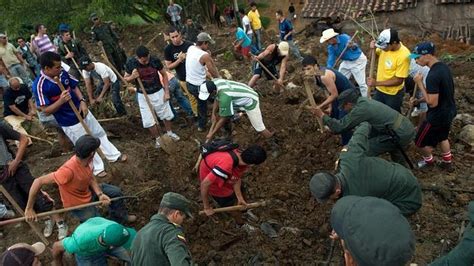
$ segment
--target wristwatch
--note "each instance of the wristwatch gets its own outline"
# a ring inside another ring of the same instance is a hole
[[[87,103],[86,99],[84,97],[79,100]]]

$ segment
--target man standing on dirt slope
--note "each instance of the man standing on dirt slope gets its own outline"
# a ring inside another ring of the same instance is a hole
[[[200,192],[204,207],[204,212],[209,216],[214,215],[214,211],[211,207],[208,198],[209,194],[217,203],[221,207],[235,206],[235,204],[242,205],[247,205],[241,190],[242,182],[241,177],[248,169],[250,165],[258,165],[264,162],[267,157],[266,151],[260,145],[252,145],[244,150],[238,148],[227,151],[217,151],[204,156],[200,164],[199,170],[200,186]],[[236,211],[229,213],[234,219],[238,226],[242,226],[245,222],[242,218],[241,212]]]
[[[207,71],[211,78],[218,78],[220,76],[214,61],[209,52],[210,44],[215,44],[215,42],[207,32],[201,32],[197,37],[197,41],[195,45],[189,47],[187,52],[185,64],[186,72],[186,81],[188,90],[195,98],[198,104],[198,131],[201,132],[205,131],[207,122],[207,101],[199,100],[199,88],[206,81]]]
[[[230,33],[234,35],[236,39],[233,43],[234,52],[235,52],[242,55],[246,60],[250,60],[250,53],[252,42],[250,38],[246,35],[242,28],[238,27],[235,23],[232,23],[229,29]]]
[[[332,132],[337,134],[351,130],[363,122],[368,122],[371,126],[372,130],[369,138],[367,156],[377,156],[389,152],[393,161],[406,166],[406,162],[400,149],[407,150],[415,136],[415,128],[409,119],[384,104],[372,99],[360,96],[360,92],[356,90],[346,90],[339,95],[338,100],[340,109],[344,110],[348,114],[339,120],[328,116],[320,108],[312,109],[314,114],[322,119],[324,124],[329,127]]]
[[[151,266],[158,265],[162,266],[175,265],[179,266],[184,265],[193,265],[190,252],[187,246],[187,241],[181,226],[186,218],[192,218],[190,207],[190,201],[180,194],[171,192],[164,194],[157,214],[151,217],[150,222],[143,227],[137,234],[131,249],[132,265],[141,266]]]
[[[286,67],[288,62],[289,56],[289,46],[287,42],[281,42],[278,44],[271,44],[262,52],[256,56],[252,56],[252,59],[257,59],[268,69],[266,70],[261,66],[259,62],[255,63],[252,77],[248,83],[249,87],[253,88],[262,75],[264,73],[268,81],[274,78],[266,71],[268,70],[279,80],[275,80],[274,88],[278,87],[283,87],[284,78],[286,73]],[[279,73],[277,73],[276,67],[279,63],[280,65]]]
[[[85,122],[92,132],[92,135],[98,137],[101,143],[101,149],[108,161],[115,162],[123,162],[127,160],[127,155],[121,153],[108,139],[107,134],[87,107],[86,100],[78,87],[78,81],[71,76],[65,71],[61,69],[61,59],[59,54],[52,52],[47,52],[40,56],[40,62],[42,70],[40,77],[36,78],[33,87],[33,93],[35,97],[37,105],[44,114],[48,115],[53,114],[56,120],[73,144],[82,136],[87,133],[71,107],[69,101],[73,103]],[[104,178],[106,174],[102,159],[96,154],[93,161],[93,174]],[[54,79],[57,76],[66,90],[63,93]]]
[[[10,43],[8,41],[6,34],[0,33],[0,60],[2,60],[4,64],[12,76],[21,78],[23,82],[31,88],[32,84],[28,70],[26,69],[27,63],[23,58],[20,52],[18,52],[16,48]]]
[[[454,265],[467,266],[474,265],[474,205],[474,201],[470,201],[468,208],[468,217],[470,221],[464,232],[461,240],[457,246],[446,255],[433,261],[429,266],[439,266]]]
[[[127,82],[131,82],[139,78],[141,79],[145,90],[152,106],[153,110],[151,110],[147,103],[147,100],[140,87],[137,91],[138,93],[138,100],[143,127],[148,129],[155,141],[155,147],[160,149],[160,133],[153,117],[152,111],[163,121],[167,135],[174,141],[179,141],[180,137],[172,131],[172,120],[174,116],[169,103],[170,95],[168,79],[166,72],[160,60],[156,56],[151,56],[149,50],[144,46],[139,46],[136,50],[136,57],[130,58],[126,65],[126,72],[124,78]],[[160,80],[159,72],[163,77],[163,84]]]
[[[401,42],[399,38],[398,33],[395,29],[385,29],[380,34],[377,41],[371,41],[370,46],[371,50],[377,48],[376,54],[379,55],[376,80],[369,77],[367,79],[367,85],[370,87],[376,87],[374,99],[383,103],[389,106],[400,113],[404,94],[404,81],[409,75],[410,60],[409,58],[410,52]]]
[[[55,242],[53,245],[52,253],[55,266],[62,266],[63,256],[64,252],[75,255],[76,264],[80,266],[83,265],[108,266],[108,257],[112,257],[116,258],[120,261],[130,265],[131,259],[128,251],[130,248],[136,233],[135,229],[125,227],[113,221],[100,217],[95,217],[89,219],[78,226],[71,235],[60,241]]]
[[[407,265],[412,258],[415,252],[415,237],[407,219],[401,215],[397,208],[385,200],[372,197],[368,197],[349,196],[341,199],[334,206],[331,212],[330,222],[333,229],[331,238],[336,240],[339,239],[344,252],[345,265],[351,266],[362,265],[398,266],[403,265]]]
[[[262,26],[260,18],[260,15],[257,9],[257,5],[253,0],[250,4],[250,8],[251,8],[247,15],[251,24],[251,27],[254,33],[254,35],[253,44],[259,52],[262,48],[261,38],[262,30]]]
[[[454,97],[454,83],[451,71],[445,63],[441,62],[434,56],[435,52],[435,45],[431,42],[425,42],[417,45],[410,57],[416,59],[416,63],[422,66],[428,66],[430,69],[426,78],[426,88],[423,82],[423,76],[419,73],[413,78],[423,94],[423,99],[428,105],[428,109],[425,120],[418,130],[415,142],[416,146],[419,147],[424,159],[417,164],[421,168],[428,168],[435,165],[435,161],[432,153],[435,147],[440,144],[442,155],[442,161],[437,164],[442,169],[453,171],[452,156],[448,137],[452,122],[457,112]]]
[[[26,163],[22,161],[25,153],[28,141],[27,137],[14,130],[4,122],[0,122],[0,162],[1,168],[0,183],[11,195],[21,208],[26,208],[28,199],[27,196],[35,179],[32,175]],[[54,201],[44,192],[42,190],[37,199],[32,202],[32,208],[39,212],[44,212],[54,210]],[[67,236],[67,226],[59,215],[53,215],[52,217],[56,222],[58,229],[58,240]],[[50,217],[45,222],[44,234],[46,238],[52,235],[54,224]],[[14,153],[10,151],[7,144],[7,140],[19,141],[19,145],[15,157],[13,157]]]
[[[367,58],[358,45],[350,41],[351,37],[344,33],[340,34],[334,31],[335,30],[331,28],[323,31],[320,41],[321,44],[327,42],[328,44],[327,49],[328,53],[327,66],[329,68],[336,68],[336,59],[340,56],[344,49],[346,49],[341,58],[341,63],[338,70],[349,79],[353,76],[359,87],[362,96],[367,97],[366,72]]]
[[[76,66],[72,60],[79,64],[81,57],[88,56],[87,52],[80,41],[76,39],[73,39],[69,30],[62,30],[61,33],[61,43],[59,41],[58,52],[61,56],[62,61],[69,65],[71,67],[69,73],[78,79],[81,77],[80,70],[76,68]]]
[[[178,29],[180,29],[182,28],[181,17],[181,13],[183,9],[180,5],[176,4],[175,4],[173,0],[170,0],[166,12],[170,17],[174,27]]]
[[[216,96],[213,106],[211,120],[216,122],[212,131],[210,131],[206,137],[206,141],[210,141],[219,130],[234,116],[236,110],[239,111],[245,111],[250,122],[256,131],[260,133],[263,137],[267,139],[275,152],[278,152],[279,148],[274,137],[274,133],[269,131],[264,125],[260,107],[258,93],[251,88],[242,83],[224,79],[214,79],[211,81],[207,81],[200,86],[199,98],[202,100],[207,100],[211,95]]]
[[[99,200],[106,206],[109,205],[109,213],[111,219],[119,223],[132,222],[136,221],[136,216],[128,214],[123,200],[118,200],[111,202],[109,198],[124,196],[118,187],[104,183],[99,185],[92,172],[91,164],[97,150],[101,144],[99,139],[89,135],[84,135],[77,140],[74,150],[75,154],[56,171],[45,175],[35,179],[32,185],[29,193],[28,202],[25,209],[25,216],[29,222],[36,219],[36,213],[33,209],[33,205],[37,194],[43,185],[57,183],[63,207],[65,208],[77,206]],[[90,207],[70,211],[81,223],[92,217],[100,216],[96,206],[90,206]]]
[[[281,10],[277,10],[276,15],[276,19],[277,19],[279,23],[280,37],[280,42],[287,42],[292,53],[298,61],[300,63],[303,59],[298,48],[294,42],[293,37],[294,29],[292,23],[287,19],[283,16],[283,11]]]
[[[314,175],[310,182],[310,189],[313,196],[317,201],[322,203],[330,199],[336,199],[350,195],[378,197],[389,201],[399,208],[402,214],[406,215],[410,215],[416,212],[422,205],[422,194],[420,186],[416,178],[410,170],[396,163],[387,161],[378,157],[372,157],[368,155],[369,142],[368,137],[372,128],[369,123],[363,122],[356,130],[347,147],[342,150],[339,156],[337,169],[338,173],[334,175],[328,172],[320,172]]]
[[[193,43],[182,39],[182,36],[176,28],[172,27],[168,29],[168,34],[172,42],[166,46],[164,51],[164,55],[165,63],[168,69],[171,70],[175,69],[177,78],[178,78],[181,88],[188,99],[191,105],[195,117],[198,115],[197,99],[188,91],[186,80],[186,66],[185,64],[187,51],[190,46],[193,46]]]
[[[126,56],[125,52],[121,46],[119,42],[119,37],[115,31],[111,28],[110,24],[104,24],[95,12],[90,15],[90,19],[94,24],[91,29],[92,39],[94,41],[100,41],[105,49],[106,55],[108,58],[119,72],[123,71],[126,60]]]
[[[345,111],[339,109],[339,103],[337,98],[343,91],[350,90],[355,90],[354,86],[343,74],[336,70],[328,67],[321,70],[315,57],[308,55],[310,56],[305,56],[302,62],[304,74],[308,76],[314,76],[317,86],[324,88],[329,92],[329,96],[316,108],[325,110],[329,113],[331,118],[340,119],[346,115]],[[345,131],[341,133],[342,144],[343,146],[347,145],[352,135],[350,131]]]
[[[82,70],[82,74],[85,83],[90,104],[91,105],[99,104],[104,101],[109,88],[112,92],[112,102],[118,116],[123,116],[127,114],[125,106],[123,103],[120,95],[121,85],[120,81],[112,69],[108,66],[100,62],[93,62],[87,55],[86,57],[82,57],[78,63]],[[98,80],[98,84],[96,88],[94,79]]]

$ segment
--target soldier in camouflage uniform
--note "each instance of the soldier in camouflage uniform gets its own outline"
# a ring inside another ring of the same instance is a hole
[[[132,261],[132,265],[148,266],[161,265],[159,266],[176,265],[192,265],[191,255],[181,226],[185,217],[192,217],[189,206],[190,202],[185,197],[178,193],[168,192],[163,196],[158,213],[151,218],[150,222],[141,229],[137,234],[131,249]]]
[[[61,41],[59,42],[58,51],[61,57],[61,60],[70,66],[72,68],[68,72],[72,75],[77,78],[81,77],[80,71],[73,62],[73,58],[78,65],[82,57],[88,57],[87,52],[79,40],[73,39],[69,30],[62,30],[61,33]]]
[[[108,58],[118,71],[121,72],[123,71],[126,60],[126,55],[124,51],[119,44],[119,36],[114,32],[109,24],[103,23],[96,13],[92,13],[90,18],[94,25],[91,32],[93,41],[101,41],[102,43]]]

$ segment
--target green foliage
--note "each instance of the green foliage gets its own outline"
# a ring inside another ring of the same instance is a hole
[[[265,16],[261,16],[263,17],[260,17],[262,25],[263,28],[267,29],[271,22],[272,22],[270,18]]]

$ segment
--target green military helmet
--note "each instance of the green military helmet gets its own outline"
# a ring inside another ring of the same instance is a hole
[[[192,218],[193,216],[190,210],[190,202],[187,198],[180,194],[172,192],[167,192],[169,193],[164,194],[160,204],[160,207],[164,207],[181,211],[186,214],[186,216]]]
[[[373,197],[345,196],[338,200],[331,212],[330,222],[333,229],[344,242],[346,247],[358,265],[377,265],[392,266],[405,265],[413,256],[415,249],[415,240],[414,235],[407,220],[401,213],[399,209],[388,201],[378,198]]]

